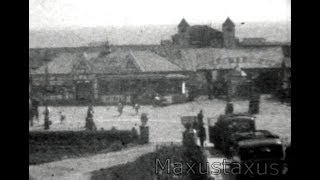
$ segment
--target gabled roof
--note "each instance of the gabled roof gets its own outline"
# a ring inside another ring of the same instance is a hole
[[[186,27],[190,26],[184,18],[183,18],[179,24],[178,23],[178,27]]]
[[[156,72],[175,71],[181,71],[182,69],[176,65],[172,63],[165,58],[158,55],[149,51],[131,51],[130,53],[133,57],[135,61],[140,68],[143,72]]]
[[[69,74],[73,72],[75,66],[82,60],[87,60],[85,59],[89,57],[85,57],[82,53],[63,53],[57,56],[58,57],[53,58],[53,60],[48,63],[48,73],[51,74]],[[44,63],[44,65],[40,67],[40,68],[33,72],[33,74],[45,74],[46,65]],[[97,54],[89,54],[86,56],[90,56],[93,57],[99,55]]]
[[[132,51],[128,50],[124,51],[119,50],[108,55],[95,61],[96,69],[96,73],[119,73],[142,72],[160,72],[177,71],[181,71],[181,68],[162,57],[156,54],[149,51]]]
[[[135,62],[133,57],[130,55],[129,51],[122,51],[118,50],[105,56],[96,58],[94,63],[95,69],[95,73],[108,74],[119,74],[124,73],[141,72],[141,70]]]
[[[136,72],[160,72],[177,71],[181,71],[182,69],[176,65],[172,63],[166,59],[156,54],[149,51],[122,51],[120,50],[104,56],[99,56],[99,53],[65,53],[61,54],[57,57],[50,61],[48,65],[48,74],[67,74],[76,73],[78,68],[86,68],[90,73],[105,74],[124,74]],[[45,64],[32,74],[45,74]]]
[[[223,24],[223,26],[229,25],[234,26],[235,26],[235,25],[229,17],[228,17]]]

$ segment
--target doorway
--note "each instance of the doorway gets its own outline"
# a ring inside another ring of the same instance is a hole
[[[93,99],[94,95],[93,88],[93,83],[90,81],[80,81],[76,82],[76,100],[82,102],[89,102]]]

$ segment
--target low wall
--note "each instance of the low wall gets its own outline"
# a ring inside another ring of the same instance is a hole
[[[72,157],[81,155],[85,154],[96,153],[100,151],[112,147],[112,149],[109,151],[116,150],[131,143],[138,143],[139,137],[137,131],[119,130],[114,130],[106,131],[101,131],[35,131],[29,132],[29,164],[34,164],[48,162],[52,161],[59,160],[65,157]],[[113,147],[111,146],[119,146],[117,147]]]

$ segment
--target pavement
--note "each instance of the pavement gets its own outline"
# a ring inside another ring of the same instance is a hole
[[[156,150],[158,144],[150,143],[151,144],[142,145],[115,152],[111,152],[104,154],[92,155],[94,156],[79,158],[69,159],[37,165],[33,165],[29,166],[29,173],[30,179],[37,180],[90,180],[91,176],[91,172],[96,170],[103,169],[126,163],[135,161],[139,157],[145,154],[152,152]]]
[[[45,179],[52,180],[60,179],[65,180],[77,179],[82,180],[89,180],[91,177],[91,172],[96,170],[103,169],[122,164],[134,161],[139,157],[145,154],[155,151],[158,145],[167,142],[176,142],[181,143],[182,139],[182,133],[184,130],[180,120],[181,115],[196,115],[201,108],[205,111],[205,119],[210,117],[217,118],[219,114],[224,113],[225,102],[218,100],[200,101],[160,108],[156,108],[145,106],[141,108],[141,112],[145,112],[150,115],[148,124],[150,127],[150,144],[137,146],[119,151],[85,157],[70,159],[42,164],[29,166],[29,173],[33,180],[41,180]],[[257,116],[257,120],[256,124],[258,129],[266,129],[281,136],[290,140],[291,136],[291,107],[263,98],[261,104],[261,112]],[[98,128],[110,129],[112,126],[118,129],[130,129],[139,125],[140,121],[139,116],[135,116],[133,109],[128,108],[121,117],[116,116],[114,107],[95,107],[95,121]],[[52,107],[52,115],[51,119],[53,123],[51,130],[83,130],[83,122],[86,112],[87,107]],[[235,101],[235,111],[243,112],[247,111],[248,101]],[[206,151],[209,164],[215,162],[220,162],[224,157],[213,155]],[[42,124],[43,115],[40,113],[40,121],[35,123],[35,127],[30,127],[30,131],[43,129]],[[65,123],[60,123],[58,113],[62,109],[67,116]],[[216,179],[232,180],[232,177],[221,176],[217,175],[212,177]],[[207,149],[214,146],[206,140],[205,145]],[[207,121],[205,121],[206,130],[208,135]]]

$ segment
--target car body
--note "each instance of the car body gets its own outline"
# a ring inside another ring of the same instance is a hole
[[[253,132],[256,130],[255,123],[255,117],[247,114],[232,114],[228,115],[220,115],[216,123],[212,126],[209,125],[209,137],[210,141],[214,144],[215,148],[220,150],[224,152],[227,156],[230,152],[230,147],[234,144],[233,139],[234,134],[241,133]]]
[[[254,137],[238,141],[232,152],[232,157],[231,170],[232,172],[232,168],[241,167],[239,171],[235,174],[238,179],[244,178],[249,179],[247,178],[267,177],[273,179],[275,179],[283,177],[284,159],[284,150],[283,145],[279,138],[267,137]]]

